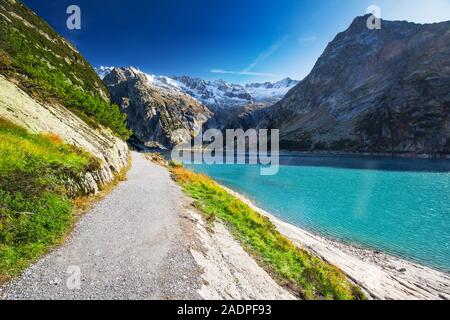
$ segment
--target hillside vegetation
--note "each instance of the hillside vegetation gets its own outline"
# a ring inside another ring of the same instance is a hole
[[[58,136],[50,134],[31,134],[24,129],[0,118],[0,283],[19,273],[32,261],[46,252],[47,248],[58,243],[70,227],[73,220],[73,208],[72,201],[67,185],[69,178],[76,181],[82,173],[99,168],[100,164],[98,160],[77,147],[63,143]]]
[[[100,79],[90,65],[70,43],[56,33],[47,23],[18,1],[14,0],[0,0],[0,73],[9,79],[19,84],[21,88],[37,99],[46,103],[53,102],[60,103],[73,111],[93,127],[101,124],[112,129],[118,136],[124,139],[128,139],[132,133],[126,128],[126,115],[120,112],[119,106],[110,103],[108,92]]]
[[[253,254],[262,266],[282,282],[298,293],[303,299],[357,300],[366,298],[361,290],[349,281],[345,275],[337,268],[312,255],[308,252],[299,248],[280,233],[268,218],[262,216],[240,200],[231,195],[205,175],[197,174],[173,164],[171,170],[176,181],[182,185],[186,193],[196,200],[195,206],[204,213],[208,220],[219,218],[227,223],[231,230],[249,252]]]

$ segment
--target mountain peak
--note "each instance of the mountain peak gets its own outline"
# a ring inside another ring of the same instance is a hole
[[[289,134],[285,134],[281,143],[303,150],[310,150],[317,147],[338,151],[345,150],[357,150],[365,152],[422,153],[433,154],[445,151],[448,135],[447,114],[442,111],[450,102],[448,91],[450,84],[450,69],[443,67],[450,64],[450,45],[449,22],[433,24],[416,24],[403,21],[382,21],[381,30],[371,30],[366,26],[370,14],[355,19],[347,30],[339,34],[328,46],[308,76],[295,88],[286,95],[272,110],[272,125]],[[433,128],[427,131],[419,128]],[[434,116],[428,117],[432,111]]]
[[[134,78],[144,77],[144,75],[139,69],[132,67],[108,67],[103,69],[106,73],[103,78],[103,82],[107,85],[111,85],[121,83]],[[97,72],[99,72],[98,69]]]

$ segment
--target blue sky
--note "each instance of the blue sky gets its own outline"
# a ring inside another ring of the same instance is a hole
[[[288,76],[299,80],[307,75],[326,46],[338,32],[344,31],[356,16],[366,14],[368,7],[374,4],[380,6],[382,18],[390,20],[405,20],[422,23],[450,20],[450,0],[219,0],[112,0],[106,1],[84,0],[23,0],[27,5],[48,21],[53,28],[73,42],[93,66],[135,66],[146,72],[161,75],[188,75],[211,79],[221,78],[238,83],[275,81]],[[79,5],[82,13],[82,28],[79,32],[66,29],[66,8],[72,4]]]

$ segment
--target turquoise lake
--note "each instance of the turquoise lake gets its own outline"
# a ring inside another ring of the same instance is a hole
[[[450,161],[416,160],[401,160],[385,158],[346,157],[332,156],[282,156],[279,174],[272,176],[260,176],[260,165],[187,165],[189,169],[209,175],[217,181],[245,195],[260,207],[286,221],[305,229],[346,242],[382,251],[446,271],[450,271]]]

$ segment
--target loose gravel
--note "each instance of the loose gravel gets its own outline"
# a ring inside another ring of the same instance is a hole
[[[190,225],[184,216],[185,209],[183,205],[186,201],[181,189],[171,180],[168,171],[150,162],[142,154],[132,153],[133,165],[128,174],[128,180],[122,183],[104,199],[95,205],[91,212],[82,217],[67,242],[26,270],[23,275],[5,286],[0,293],[4,299],[24,300],[69,300],[73,299],[90,300],[109,299],[113,300],[134,299],[142,300],[161,299],[200,299],[198,292],[202,285],[201,272],[190,252],[193,239]]]

